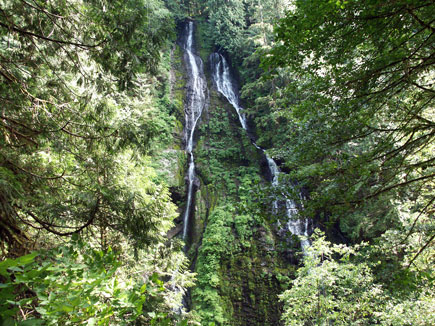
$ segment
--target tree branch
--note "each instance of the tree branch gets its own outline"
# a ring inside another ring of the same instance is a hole
[[[17,165],[6,159],[6,163],[7,162],[21,171],[34,177],[47,180],[54,180],[59,179],[64,177],[66,170],[63,171],[61,175],[52,177],[48,177],[40,176],[28,171],[21,167]]]
[[[428,241],[418,252],[413,258],[408,265],[407,268],[410,268],[411,264],[413,264],[413,263],[418,256],[424,251],[433,240],[435,237],[435,233]]]
[[[379,191],[364,198],[363,200],[372,198],[382,193],[386,192],[395,188],[407,185],[411,183],[427,179],[433,178],[435,177],[435,173],[428,175],[413,179],[400,183],[393,185],[390,186],[380,190]],[[357,201],[352,203],[357,203],[363,201],[361,200]]]
[[[56,17],[54,18],[64,19],[65,17],[54,14],[50,12],[49,12],[43,8],[39,6],[35,6],[31,4],[26,1],[22,0],[19,0],[28,6],[38,11],[41,11],[49,16]]]
[[[421,25],[425,27],[427,29],[431,30],[433,34],[435,32],[435,28],[431,26],[418,17],[413,11],[413,9],[409,9],[409,7],[407,10],[410,15]]]
[[[70,45],[79,47],[90,48],[95,48],[101,45],[101,44],[105,43],[105,40],[99,43],[94,45],[90,45],[81,43],[71,42],[60,40],[54,39],[28,31],[12,26],[0,22],[0,26],[1,26],[9,30],[12,30],[21,34],[27,35],[41,39],[51,42],[56,43]]]
[[[59,236],[69,236],[80,232],[87,227],[90,226],[95,219],[99,208],[100,200],[98,197],[97,202],[93,208],[90,212],[90,219],[84,224],[75,230],[70,232],[60,232],[53,229],[49,227],[47,223],[39,219],[36,215],[29,211],[25,212],[30,215],[33,219],[44,227],[44,229],[50,232]]]
[[[435,197],[433,197],[428,203],[420,212],[416,219],[414,220],[413,224],[410,229],[403,241],[400,243],[402,244],[406,243],[405,242],[409,237],[412,233],[412,232],[415,227],[417,223],[417,222],[422,215],[431,204],[435,201]]]

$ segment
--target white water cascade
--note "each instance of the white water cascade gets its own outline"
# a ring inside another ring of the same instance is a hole
[[[238,92],[231,74],[230,68],[224,56],[218,53],[213,53],[210,57],[212,76],[217,89],[229,102],[235,109],[238,115],[242,128],[248,132],[248,127],[246,117],[241,106],[240,107]],[[286,228],[290,233],[299,237],[303,252],[310,244],[308,237],[311,232],[311,228],[309,219],[298,219],[294,217],[298,214],[298,209],[295,201],[288,199],[285,202],[287,219]],[[272,184],[275,188],[279,186],[279,174],[281,173],[275,161],[251,138],[253,145],[264,153],[272,179]],[[273,211],[277,213],[278,207],[278,202],[276,199],[273,203]]]
[[[184,214],[183,235],[183,239],[186,239],[188,230],[189,218],[192,209],[194,196],[194,184],[196,179],[194,157],[193,153],[195,128],[200,118],[207,101],[208,90],[206,81],[203,70],[203,63],[200,57],[194,54],[193,42],[194,26],[194,22],[189,22],[186,26],[186,36],[183,46],[185,52],[184,57],[187,70],[190,76],[187,85],[187,93],[185,109],[185,125],[184,132],[185,148],[188,158],[188,168],[187,175],[188,191],[187,206]]]

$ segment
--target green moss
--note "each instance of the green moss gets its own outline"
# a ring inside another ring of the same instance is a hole
[[[251,207],[253,199],[252,193],[258,183],[262,182],[259,164],[260,154],[251,143],[245,131],[241,128],[238,117],[233,107],[214,90],[210,89],[210,106],[203,114],[197,133],[198,138],[196,143],[195,154],[197,172],[201,185],[196,194],[196,210],[193,234],[189,255],[193,260],[196,256],[195,269],[197,276],[197,285],[191,290],[192,308],[201,318],[201,325],[239,326],[246,325],[278,325],[281,310],[277,295],[282,292],[279,279],[286,283],[285,264],[276,253],[273,232],[264,228],[262,218],[248,211],[241,213],[241,207]],[[174,52],[173,66],[180,66],[175,71],[176,80],[173,95],[178,104],[179,121],[184,121],[184,111],[185,81],[182,54],[178,47]],[[197,25],[197,44],[201,45],[197,51],[205,62],[212,49],[211,45],[207,44],[204,25],[200,20]],[[184,185],[185,160],[180,169],[180,179]]]
[[[198,273],[198,283],[192,292],[192,299],[193,307],[198,313],[202,319],[202,324],[207,325],[212,322],[218,325],[238,326],[246,325],[248,320],[250,325],[279,325],[279,319],[281,308],[277,295],[282,291],[279,280],[286,283],[286,275],[280,272],[284,270],[284,262],[279,259],[271,259],[268,255],[268,249],[260,244],[266,241],[262,237],[269,232],[260,231],[255,217],[238,214],[234,206],[227,204],[221,204],[212,211],[207,222],[207,227],[204,233],[201,246],[198,251],[198,257],[195,271]]]
[[[229,325],[228,312],[228,305],[226,305],[224,298],[219,295],[218,289],[221,277],[219,273],[220,265],[220,260],[231,252],[231,247],[234,242],[234,238],[231,227],[232,219],[231,207],[226,206],[217,209],[213,211],[209,218],[207,228],[204,233],[202,245],[198,252],[198,257],[196,266],[196,270],[198,274],[198,284],[192,292],[192,299],[194,307],[202,319],[202,324],[207,325],[214,322],[218,325]]]
[[[178,118],[179,123],[177,126],[177,131],[181,132],[183,130],[181,121],[184,121],[184,105],[186,94],[185,90],[186,82],[186,73],[184,64],[183,59],[183,53],[181,48],[177,44],[174,48],[172,52],[171,63],[171,68],[175,78],[173,88],[172,100],[176,110],[177,120]]]
[[[279,325],[280,312],[277,294],[282,291],[275,275],[275,266],[282,264],[281,259],[275,259],[267,248],[274,244],[272,233],[268,231],[258,231],[262,223],[261,218],[252,214],[241,214],[236,207],[249,207],[255,185],[261,181],[259,166],[259,154],[241,127],[233,107],[214,91],[210,90],[210,106],[207,112],[203,113],[203,118],[198,131],[199,136],[195,151],[198,176],[201,180],[201,188],[197,194],[197,213],[195,232],[199,233],[206,224],[201,244],[200,237],[196,237],[192,247],[191,256],[198,249],[196,269],[198,276],[198,284],[192,291],[192,308],[201,316],[203,326],[212,322],[218,325],[236,326],[241,325]],[[262,238],[267,234],[268,240]]]
[[[210,37],[207,34],[208,22],[202,19],[200,19],[196,21],[196,36],[195,34],[196,39],[197,49],[200,56],[203,61],[203,62],[207,62],[208,58],[208,57],[211,53],[213,49],[213,45],[210,41]]]

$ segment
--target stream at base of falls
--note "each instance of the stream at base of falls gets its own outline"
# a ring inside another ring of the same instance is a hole
[[[225,58],[222,54],[214,52],[210,56],[211,70],[214,83],[219,93],[221,93],[235,109],[238,115],[240,123],[243,129],[249,134],[247,119],[240,104],[237,86],[231,74],[230,68]],[[300,219],[296,218],[298,213],[298,208],[295,201],[290,199],[285,200],[285,205],[287,220],[285,227],[286,231],[288,231],[292,234],[298,236],[300,240],[303,253],[310,244],[308,237],[312,232],[312,222],[308,219]],[[270,173],[272,178],[272,184],[275,188],[279,186],[279,174],[281,173],[277,164],[265,151],[264,149],[257,145],[254,138],[250,137],[253,145],[265,155]],[[276,199],[272,204],[273,211],[277,212],[279,203]]]

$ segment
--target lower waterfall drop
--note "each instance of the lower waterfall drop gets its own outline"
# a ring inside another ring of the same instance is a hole
[[[187,70],[189,74],[189,79],[187,85],[187,93],[185,109],[185,121],[184,136],[186,153],[188,157],[187,185],[187,204],[183,219],[183,239],[186,239],[188,233],[189,221],[194,202],[194,185],[196,177],[195,170],[195,164],[193,152],[194,144],[194,135],[196,126],[201,116],[203,110],[206,105],[208,92],[207,85],[203,70],[203,63],[200,57],[194,53],[194,23],[191,21],[187,23],[185,32],[186,36],[182,45],[185,52],[184,57]]]
[[[214,81],[217,89],[228,101],[235,109],[238,115],[242,128],[248,132],[247,120],[242,108],[239,103],[238,91],[235,85],[234,80],[231,74],[230,68],[225,58],[222,54],[214,52],[210,56],[212,75]],[[295,219],[294,217],[298,210],[297,206],[295,201],[288,199],[285,202],[287,221],[286,228],[290,233],[299,237],[304,254],[306,248],[311,245],[308,237],[312,232],[311,220],[307,219]],[[252,144],[258,149],[262,151],[266,158],[268,166],[272,179],[272,184],[275,188],[279,186],[279,174],[281,173],[276,163],[261,147],[256,144],[255,140],[251,138]],[[273,203],[273,210],[275,213],[278,209],[278,202],[276,199]]]

